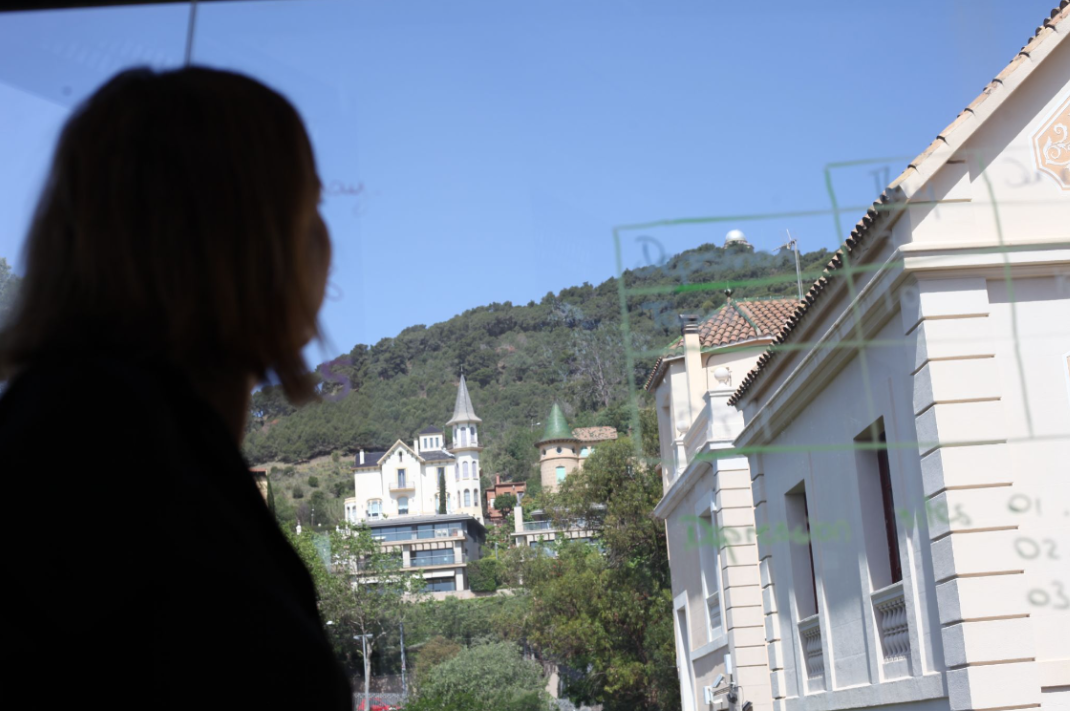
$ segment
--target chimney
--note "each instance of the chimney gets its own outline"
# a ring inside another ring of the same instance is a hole
[[[413,449],[415,452],[419,453],[419,449],[418,442],[419,438],[418,437],[413,439]]]
[[[706,381],[701,362],[701,345],[700,341],[698,317],[693,314],[681,315],[684,352],[684,362],[687,381],[690,405],[690,422],[694,421],[704,404],[703,399]]]
[[[362,447],[359,451],[359,465],[363,466],[365,462],[365,453]]]

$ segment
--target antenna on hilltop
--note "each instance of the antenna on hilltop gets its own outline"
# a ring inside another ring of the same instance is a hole
[[[798,295],[799,301],[803,301],[803,295],[800,260],[798,248],[797,240],[790,235],[790,230],[786,230],[788,241],[784,244],[780,246],[780,249],[786,248],[790,248],[794,251],[797,280]]]

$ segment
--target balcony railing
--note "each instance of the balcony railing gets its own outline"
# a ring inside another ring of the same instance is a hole
[[[910,643],[909,624],[902,583],[901,581],[871,593],[871,598],[878,627],[886,673],[887,677],[908,675],[907,665],[910,654]]]
[[[461,528],[455,528],[446,530],[442,529],[436,530],[414,531],[397,531],[377,532],[373,530],[372,537],[376,540],[383,542],[399,542],[430,539],[434,538],[465,537],[465,529]]]
[[[689,429],[683,436],[684,461],[677,474],[681,474],[694,459],[695,455],[710,441],[710,406],[708,400],[701,410]]]
[[[667,478],[669,485],[682,474],[704,448],[711,442],[732,442],[743,428],[742,413],[734,408],[727,405],[727,401],[733,392],[731,388],[709,391],[703,395],[703,405],[695,419],[686,431],[678,436],[673,445],[673,470]]]
[[[805,664],[808,687],[812,690],[824,690],[824,663],[819,615],[815,614],[801,620],[798,624]]]
[[[389,487],[389,491],[414,491],[415,489],[413,482],[400,481],[390,482]]]
[[[419,558],[411,557],[406,567],[414,568],[418,568],[441,565],[455,565],[458,561],[452,549],[439,554]],[[462,556],[461,562],[467,562],[467,556]]]
[[[553,526],[553,522],[550,520],[539,520],[537,521],[525,521],[523,524],[523,529],[527,531],[550,530]]]

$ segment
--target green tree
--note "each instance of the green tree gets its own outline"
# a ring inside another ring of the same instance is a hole
[[[469,577],[470,589],[475,592],[495,592],[498,588],[500,580],[499,563],[497,559],[490,557],[468,563],[467,569]]]
[[[414,663],[414,673],[417,690],[423,681],[434,667],[454,657],[461,652],[462,647],[454,641],[438,635],[432,638],[422,645],[416,655]]]
[[[504,515],[507,515],[511,513],[517,504],[517,499],[514,493],[506,493],[495,497],[494,508]]]
[[[268,489],[267,502],[269,510],[274,516],[276,513],[276,508],[275,499],[274,495],[273,488],[270,478],[268,480]]]
[[[523,577],[532,599],[528,628],[531,641],[544,655],[576,669],[591,669],[579,682],[572,683],[569,691],[581,700],[603,704],[605,711],[679,708],[679,687],[675,670],[670,581],[664,526],[650,514],[662,495],[661,479],[651,467],[636,459],[634,446],[627,437],[603,444],[586,460],[583,468],[568,477],[555,494],[544,493],[544,506],[560,527],[582,519],[584,527],[595,531],[600,546],[564,541],[558,547],[557,557],[527,555],[523,563]]]
[[[305,566],[313,580],[318,596],[327,585],[329,578],[327,562],[323,553],[327,548],[328,540],[325,536],[308,531],[298,534],[288,526],[281,526],[282,532]]]
[[[392,635],[405,620],[413,605],[420,600],[425,584],[419,571],[401,569],[399,556],[384,548],[372,536],[370,528],[365,525],[357,526],[347,523],[343,529],[332,532],[329,537],[330,551],[330,572],[320,593],[320,612],[332,633],[340,654],[349,654],[353,637],[366,640],[361,652],[364,674],[364,696],[367,709],[372,655],[380,641]]]
[[[13,307],[19,285],[21,281],[13,272],[10,266],[5,258],[0,257],[0,325],[2,325],[10,309]]]
[[[544,711],[549,708],[550,700],[543,690],[544,684],[541,667],[535,662],[523,659],[518,646],[509,642],[496,642],[477,646],[463,650],[455,656],[437,665],[429,671],[421,685],[416,703],[406,707],[418,709],[456,709],[460,711],[481,711],[485,709],[505,709],[511,711]]]
[[[446,514],[447,510],[446,501],[446,484],[444,468],[440,468],[438,478],[438,514]]]

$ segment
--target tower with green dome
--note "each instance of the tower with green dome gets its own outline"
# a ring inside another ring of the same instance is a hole
[[[555,402],[546,421],[546,426],[542,437],[535,445],[540,451],[540,476],[543,489],[547,491],[555,491],[568,474],[580,466],[580,452],[579,441],[575,436],[559,404]]]

